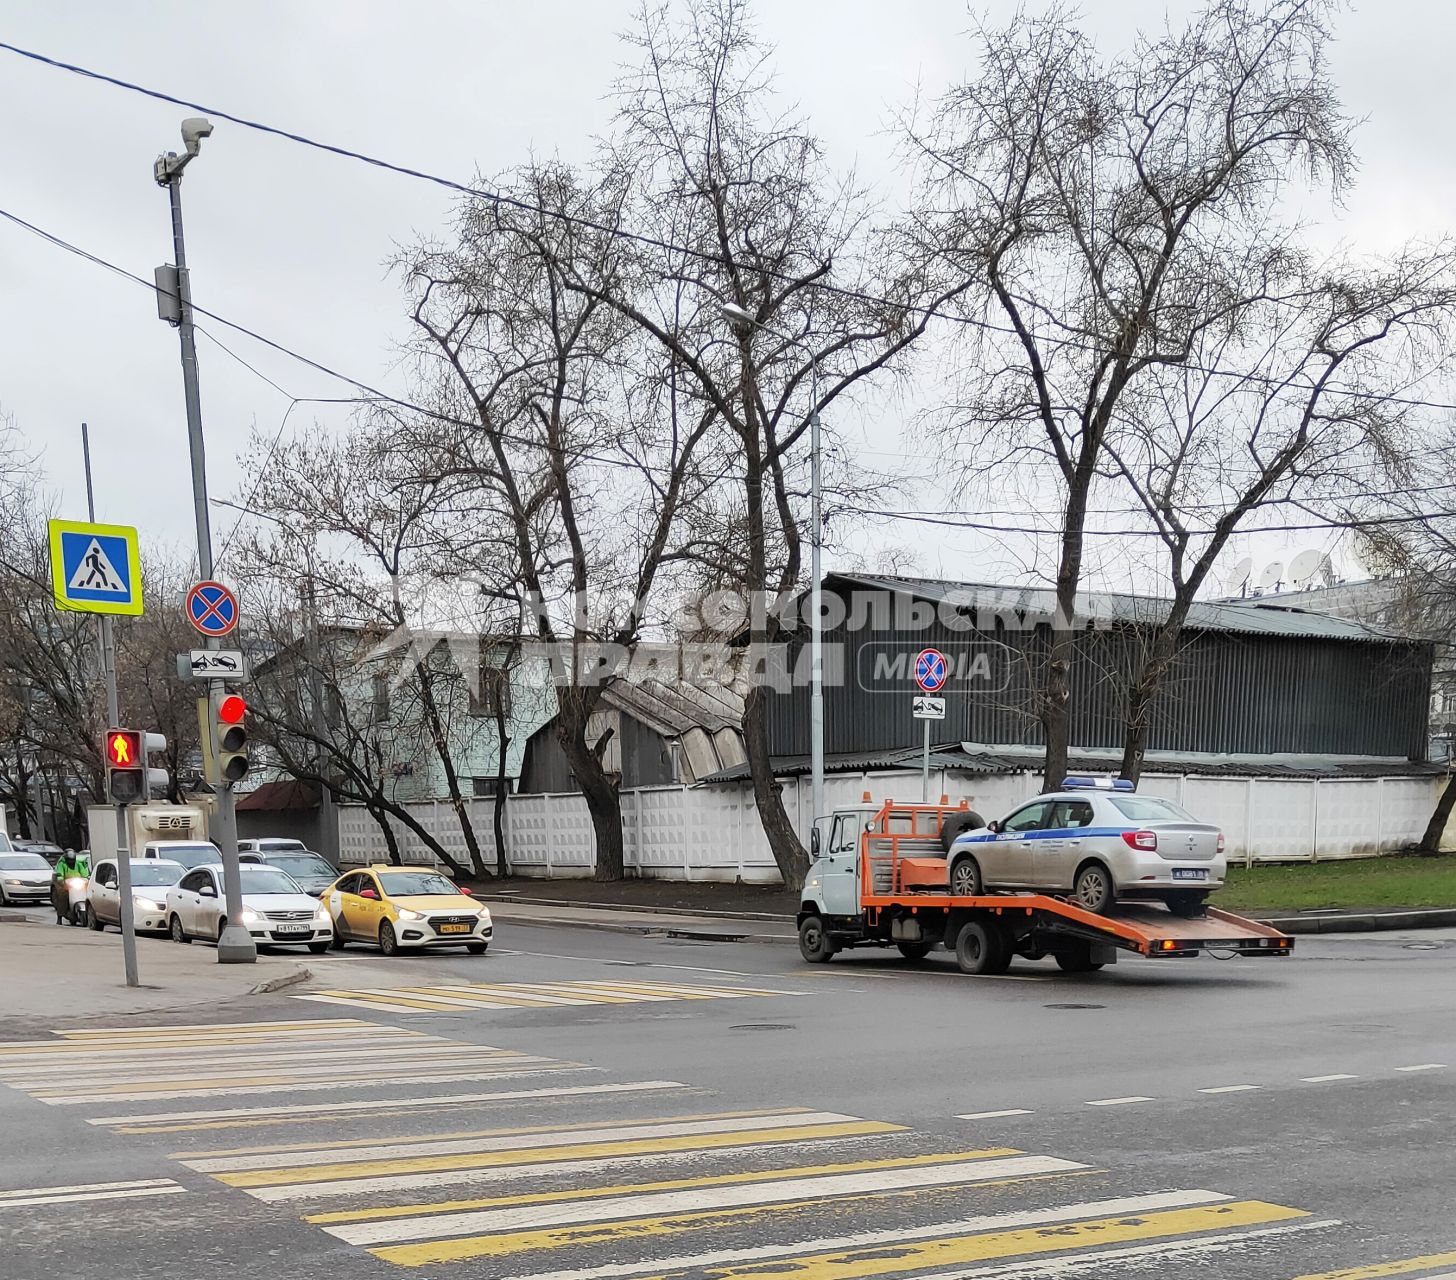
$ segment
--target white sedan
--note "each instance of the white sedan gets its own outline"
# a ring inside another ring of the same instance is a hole
[[[313,898],[309,897],[289,875],[270,867],[248,864],[240,866],[243,907],[239,923],[247,928],[257,945],[306,945],[313,954],[323,954],[333,943],[333,926],[330,914]],[[195,938],[216,941],[227,925],[223,867],[212,865],[192,869],[166,894],[167,929],[174,942],[187,943]]]
[[[154,859],[133,859],[130,863],[130,871],[134,929],[140,933],[165,933],[167,929],[165,899],[168,889],[179,882],[186,869],[179,863]],[[100,931],[109,925],[121,928],[121,902],[117,858],[100,858],[92,871],[87,892],[87,918],[92,929]]]

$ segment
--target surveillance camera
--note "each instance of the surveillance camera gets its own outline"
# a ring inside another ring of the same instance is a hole
[[[199,152],[201,139],[209,136],[213,131],[213,126],[205,117],[192,117],[183,121],[181,127],[182,136],[188,155],[195,156]]]

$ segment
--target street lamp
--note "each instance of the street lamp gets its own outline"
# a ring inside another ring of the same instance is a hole
[[[810,632],[811,660],[810,678],[811,700],[811,823],[824,816],[825,730],[822,657],[821,510],[821,455],[817,357],[812,347],[801,339],[759,321],[743,307],[729,301],[720,304],[719,312],[731,324],[758,328],[803,349],[809,355],[811,378],[811,403],[809,416],[811,457],[811,605]]]
[[[156,275],[159,315],[179,329],[200,578],[207,581],[214,577],[204,444],[190,282],[186,263],[180,193],[182,172],[199,153],[202,139],[211,135],[214,127],[203,117],[190,117],[181,123],[184,153],[167,152],[155,160],[153,174],[157,184],[169,190],[175,263],[157,268]],[[214,835],[222,853],[227,923],[217,942],[218,963],[253,963],[258,955],[250,931],[240,923],[243,913],[234,798],[230,782],[215,779],[217,807]],[[215,712],[225,691],[222,680],[208,680],[210,707]],[[206,717],[213,738],[212,757],[219,760],[215,713]],[[205,647],[214,651],[221,647],[220,639],[208,636]]]

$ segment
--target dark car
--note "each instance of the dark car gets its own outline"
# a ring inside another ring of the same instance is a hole
[[[317,898],[337,879],[339,873],[327,860],[317,853],[305,848],[298,849],[249,851],[246,860],[259,862],[283,871],[293,878],[306,893]]]

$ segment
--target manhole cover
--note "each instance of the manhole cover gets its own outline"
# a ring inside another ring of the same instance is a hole
[[[758,1032],[768,1031],[773,1032],[791,1030],[795,1027],[791,1024],[757,1023],[759,1024],[741,1024],[730,1026],[730,1030]]]
[[[1060,1010],[1098,1010],[1107,1008],[1104,1004],[1090,1003],[1052,1003],[1044,1005],[1044,1008]]]

